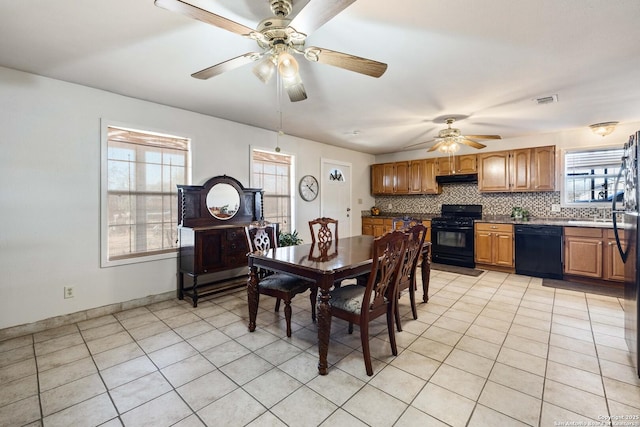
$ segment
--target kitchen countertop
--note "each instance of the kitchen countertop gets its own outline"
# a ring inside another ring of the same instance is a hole
[[[483,215],[481,219],[475,221],[477,222],[500,223],[543,225],[549,225],[579,227],[604,228],[608,229],[612,228],[612,223],[610,220],[606,221],[599,220],[595,222],[593,218],[557,218],[553,217],[547,218],[543,218],[535,217],[528,220],[515,220],[508,215]],[[440,214],[428,213],[412,213],[382,212],[376,216],[372,215],[367,211],[362,211],[362,217],[367,217],[388,219],[406,216],[421,220],[429,220],[441,216]]]

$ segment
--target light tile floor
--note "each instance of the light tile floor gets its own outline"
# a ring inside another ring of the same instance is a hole
[[[317,375],[316,327],[310,320],[309,299],[299,295],[295,300],[293,337],[287,340],[281,315],[273,313],[274,299],[262,296],[256,333],[247,333],[246,291],[238,290],[201,302],[196,310],[186,301],[171,300],[0,342],[0,426],[171,426],[317,426],[522,426],[556,426],[569,421],[577,425],[609,425],[602,421],[611,416],[629,417],[624,425],[640,425],[640,383],[631,365],[623,334],[623,310],[619,299],[542,287],[540,279],[489,271],[478,277],[432,271],[430,302],[419,306],[419,320],[409,318],[408,296],[402,296],[403,332],[397,334],[400,355],[391,357],[384,320],[373,323],[371,340],[375,373],[371,378],[365,374],[357,328],[350,336],[345,323],[334,319],[329,353],[330,375]]]

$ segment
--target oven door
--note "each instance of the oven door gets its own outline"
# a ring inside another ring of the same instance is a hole
[[[456,265],[475,268],[474,255],[474,232],[473,227],[454,227],[443,225],[432,226],[432,258],[433,262],[445,264]]]

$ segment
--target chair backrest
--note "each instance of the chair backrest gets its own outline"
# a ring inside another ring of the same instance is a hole
[[[274,224],[270,224],[265,222],[257,222],[252,224],[249,226],[245,227],[245,231],[248,247],[251,252],[265,252],[273,248],[277,248],[277,241]]]
[[[400,289],[404,289],[412,283],[415,273],[420,253],[423,247],[426,234],[426,227],[420,223],[415,225],[405,232],[408,239],[405,245],[405,256],[399,272],[400,277],[398,285]]]
[[[400,230],[404,231],[408,230],[415,225],[423,223],[420,220],[412,218],[408,216],[401,217],[397,217],[392,219],[392,230]]]
[[[399,278],[399,269],[402,263],[407,237],[405,233],[398,231],[393,231],[375,239],[373,249],[373,258],[372,269],[365,290],[361,311],[361,315],[367,316],[368,312],[380,310],[382,308],[386,309],[386,305],[395,301],[395,297],[396,289]]]
[[[312,243],[318,242],[321,243],[327,243],[338,239],[338,220],[326,217],[322,217],[309,221],[310,232],[312,239]]]

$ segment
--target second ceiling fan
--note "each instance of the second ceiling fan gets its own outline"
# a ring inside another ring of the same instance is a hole
[[[308,98],[298,70],[298,63],[292,55],[298,54],[313,62],[319,62],[374,77],[379,77],[387,70],[387,64],[372,60],[319,47],[305,47],[305,42],[308,35],[326,23],[356,0],[311,0],[293,17],[289,18],[292,8],[292,0],[264,0],[269,2],[274,16],[261,21],[255,30],[196,6],[197,0],[155,0],[155,4],[162,8],[179,13],[226,30],[255,40],[262,52],[250,52],[196,72],[191,76],[200,79],[207,79],[255,61],[260,61],[254,68],[254,74],[264,82],[268,82],[277,69],[285,89],[292,103]]]
[[[438,132],[438,136],[434,138],[435,144],[427,151],[429,152],[437,150],[447,153],[452,153],[458,151],[459,147],[459,144],[464,144],[477,149],[481,149],[487,147],[485,145],[473,140],[478,139],[484,140],[495,139],[502,139],[501,135],[463,135],[459,129],[450,127],[455,122],[455,118],[447,118],[445,121],[447,128],[443,129]],[[429,143],[430,141],[426,141],[410,145],[404,148],[406,149]]]

